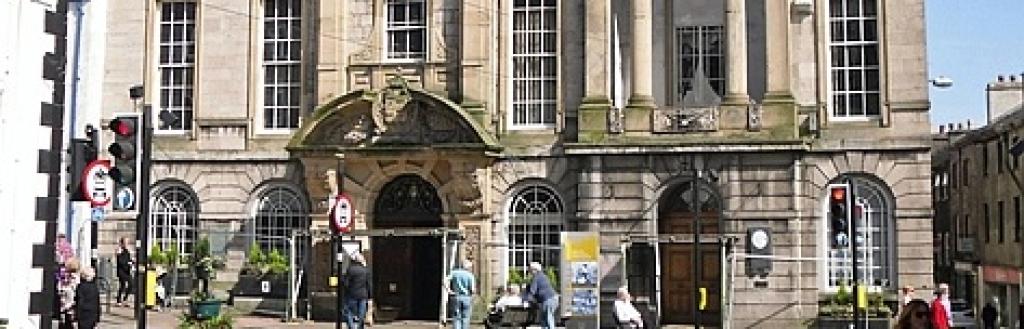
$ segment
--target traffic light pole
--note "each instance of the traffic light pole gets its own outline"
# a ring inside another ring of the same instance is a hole
[[[848,186],[848,195],[845,201],[847,211],[848,223],[850,234],[850,248],[852,256],[852,260],[851,264],[852,270],[852,278],[854,302],[854,328],[862,328],[863,313],[860,307],[861,289],[859,270],[857,265],[858,259],[858,255],[857,223],[858,217],[854,206],[855,194],[854,195],[855,188],[853,181],[848,179],[846,182]]]
[[[152,113],[150,105],[142,105],[141,131],[142,135],[140,174],[139,189],[137,197],[138,213],[136,219],[137,252],[136,277],[136,294],[134,300],[135,313],[137,322],[137,329],[146,329],[146,312],[143,302],[147,294],[146,279],[147,272],[145,266],[148,262],[148,252],[147,247],[149,239],[148,234],[149,229],[148,222],[150,207],[150,178],[152,139]]]

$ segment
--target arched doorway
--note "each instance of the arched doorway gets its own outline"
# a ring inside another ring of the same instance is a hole
[[[697,324],[718,327],[721,323],[721,284],[722,280],[720,238],[722,232],[721,199],[711,185],[699,180],[691,180],[679,184],[665,192],[659,202],[658,232],[661,237],[659,245],[660,269],[660,304],[661,324]]]
[[[443,265],[441,237],[399,235],[391,237],[373,237],[372,250],[375,304],[378,310],[397,312],[397,319],[437,320],[441,303],[441,289],[438,285],[441,281]],[[417,175],[410,174],[397,177],[383,187],[375,203],[373,225],[374,229],[391,229],[441,227],[443,223],[441,218],[442,204],[434,186]]]

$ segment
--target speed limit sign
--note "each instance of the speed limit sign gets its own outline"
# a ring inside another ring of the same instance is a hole
[[[339,194],[336,198],[333,208],[331,210],[330,217],[332,225],[335,231],[341,233],[347,233],[351,231],[354,226],[354,209],[350,198],[344,194]]]

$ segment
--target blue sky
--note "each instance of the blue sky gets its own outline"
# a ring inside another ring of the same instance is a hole
[[[970,119],[975,128],[985,122],[985,86],[999,75],[1024,74],[1024,0],[925,0],[926,4],[928,62],[929,76],[933,78],[942,75],[953,78],[954,86],[947,89],[930,88],[932,126],[952,122],[961,122]]]

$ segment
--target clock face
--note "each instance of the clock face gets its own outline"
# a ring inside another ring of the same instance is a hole
[[[769,241],[768,233],[763,230],[758,230],[753,232],[751,238],[751,242],[756,249],[762,249],[766,247]]]

